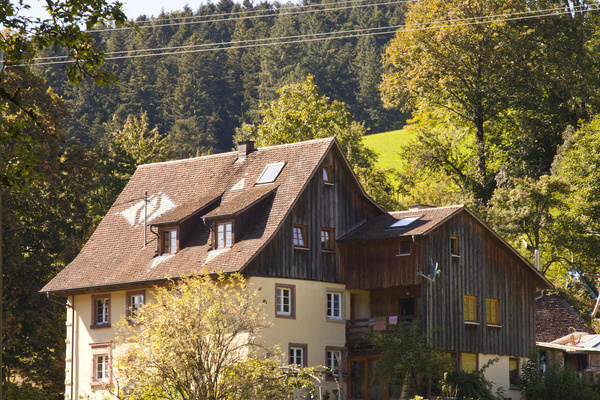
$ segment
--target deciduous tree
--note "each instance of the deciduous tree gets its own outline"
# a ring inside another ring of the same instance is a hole
[[[267,104],[261,104],[260,109],[262,120],[261,124],[252,125],[244,124],[237,134],[237,139],[254,139],[260,146],[297,142],[320,138],[335,137],[339,140],[340,146],[370,195],[384,207],[394,210],[397,206],[397,202],[394,197],[395,191],[384,171],[376,171],[375,164],[377,156],[374,152],[364,146],[361,138],[367,133],[364,124],[354,122],[344,103],[335,100],[331,101],[328,97],[320,94],[319,89],[314,82],[314,77],[309,74],[305,81],[285,86],[278,90],[279,98]]]
[[[257,300],[257,291],[250,289],[243,277],[237,274],[229,275],[220,274],[216,277],[208,275],[201,275],[185,278],[169,287],[156,288],[151,299],[129,320],[122,320],[119,325],[115,348],[113,352],[116,387],[114,391],[118,397],[125,393],[128,399],[232,400],[246,399],[286,398],[296,389],[314,390],[314,383],[309,370],[296,370],[289,374],[284,373],[275,357],[269,358],[259,342],[259,331],[268,327],[262,303]]]
[[[387,69],[381,86],[384,102],[388,107],[404,107],[410,110],[425,105],[447,108],[474,127],[479,186],[477,196],[487,202],[491,195],[493,183],[487,169],[486,132],[486,123],[515,103],[516,94],[523,86],[521,82],[526,78],[530,30],[504,20],[508,14],[525,10],[526,3],[521,1],[481,0],[472,1],[454,0],[429,0],[410,3],[407,7],[405,26],[399,30],[387,48],[384,58]]]

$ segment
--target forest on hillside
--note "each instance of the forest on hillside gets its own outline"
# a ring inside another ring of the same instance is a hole
[[[597,1],[547,0],[422,0],[418,1],[306,0],[300,4],[220,1],[151,18],[138,17],[136,26],[116,24],[94,29],[90,34],[97,46],[106,51],[104,68],[112,77],[83,69],[90,77],[73,86],[64,64],[51,64],[69,51],[45,42],[38,53],[23,44],[22,56],[47,60],[28,67],[0,69],[0,96],[11,101],[0,103],[2,209],[5,288],[3,378],[21,378],[34,399],[60,398],[64,387],[64,308],[37,292],[76,255],[139,164],[231,150],[236,139],[252,138],[261,146],[336,135],[368,193],[387,208],[396,209],[415,202],[437,205],[464,203],[531,261],[537,249],[541,252],[540,270],[562,288],[571,271],[600,273],[600,5]],[[377,156],[360,142],[364,134],[402,128],[413,137],[397,155],[398,169],[377,169]],[[564,292],[588,318],[592,300],[579,285],[572,285]],[[24,389],[14,389],[18,399]]]
[[[300,7],[266,1],[253,5],[247,0],[241,4],[228,0],[221,0],[215,4],[202,4],[196,11],[190,8],[149,18],[141,15],[136,21],[138,28],[125,27],[102,30],[93,34],[100,48],[123,59],[106,61],[106,68],[118,79],[114,85],[96,85],[93,80],[84,81],[79,87],[67,84],[63,65],[50,65],[36,69],[64,101],[71,114],[67,117],[68,137],[79,141],[92,148],[105,139],[107,131],[123,124],[128,115],[147,114],[150,126],[157,128],[161,136],[168,138],[175,157],[181,158],[231,149],[236,128],[243,123],[259,123],[259,103],[276,99],[276,90],[286,84],[302,81],[311,73],[321,91],[333,99],[344,102],[356,120],[364,122],[374,133],[402,127],[407,115],[385,109],[378,92],[382,72],[381,55],[386,44],[402,21],[402,2],[377,1],[309,2]],[[172,53],[167,56],[138,56],[160,52]],[[294,44],[281,44],[282,38],[293,38]],[[50,48],[42,56],[57,56]],[[140,49],[161,49],[141,53]],[[331,41],[331,34],[339,38]],[[209,48],[207,44],[220,44]]]

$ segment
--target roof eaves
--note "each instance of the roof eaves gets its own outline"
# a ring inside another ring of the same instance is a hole
[[[204,210],[212,205],[220,199],[222,195],[221,193],[212,200],[196,210],[181,218],[177,220],[168,221],[154,222],[156,223],[150,222],[147,224],[150,226],[161,226],[175,224],[180,224],[191,218]]]
[[[244,207],[238,210],[231,212],[223,214],[217,214],[204,217],[207,220],[211,220],[223,218],[228,217],[235,217],[241,214],[264,200],[271,195],[276,192],[279,185],[274,185],[272,190],[268,191],[262,195],[258,197],[252,202],[248,204]]]
[[[439,221],[427,230],[420,233],[411,235],[412,236],[425,236],[429,234],[440,226],[458,214],[458,213],[467,208],[463,205],[459,205],[455,206],[448,206],[448,208],[456,207],[456,210],[445,217]]]

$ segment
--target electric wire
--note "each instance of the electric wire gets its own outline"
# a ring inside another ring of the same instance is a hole
[[[213,51],[253,48],[257,47],[312,42],[339,39],[346,39],[367,36],[391,34],[398,32],[408,32],[474,25],[548,17],[587,12],[598,11],[600,6],[592,8],[584,6],[577,6],[570,10],[558,8],[474,17],[441,21],[436,21],[414,24],[380,27],[298,35],[237,41],[210,43],[206,43],[195,45],[178,46],[131,50],[104,53],[105,61],[110,61],[155,56],[177,55]],[[54,59],[65,58],[69,56],[39,57],[32,60],[37,65],[45,65],[68,64],[73,63],[73,60],[54,61],[44,61]],[[17,66],[28,65],[24,63],[12,65]],[[127,55],[119,56],[126,53]]]
[[[327,8],[292,11],[296,7],[271,9],[265,10],[253,10],[205,16],[184,17],[188,18],[219,17],[212,19],[208,19],[197,21],[166,23],[164,24],[155,24],[156,21],[163,21],[168,19],[141,21],[148,24],[142,25],[138,24],[139,29],[188,25],[229,21],[233,21],[262,18],[305,14],[319,12],[345,10],[407,3],[413,2],[417,0],[395,0],[385,2],[346,6],[338,6]],[[107,28],[90,30],[86,32],[92,33],[109,32],[135,29],[135,27],[120,27],[116,28]],[[249,13],[249,11],[254,11],[264,13],[259,15],[240,15]],[[309,6],[318,7],[328,6],[330,4],[315,4]],[[371,0],[352,0],[349,2],[362,2]],[[223,18],[231,15],[239,15],[238,17]]]

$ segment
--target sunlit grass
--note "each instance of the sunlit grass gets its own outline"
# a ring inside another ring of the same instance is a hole
[[[363,137],[363,142],[367,148],[374,150],[378,155],[378,167],[382,169],[394,169],[398,170],[401,166],[399,154],[403,146],[407,144],[412,139],[413,135],[403,130],[391,131],[370,135]]]

